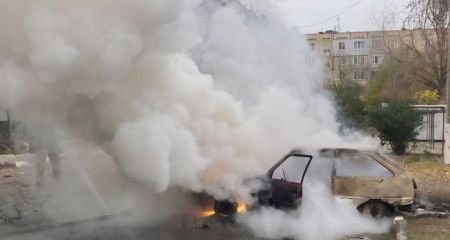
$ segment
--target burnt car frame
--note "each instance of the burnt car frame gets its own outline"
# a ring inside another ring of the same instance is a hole
[[[377,217],[387,215],[396,209],[409,210],[413,205],[417,186],[414,180],[404,168],[375,151],[371,151],[351,149],[328,148],[320,150],[317,156],[317,161],[327,158],[332,160],[331,179],[331,191],[335,197],[352,200],[356,207],[363,213]],[[286,155],[269,169],[264,179],[267,186],[256,194],[260,205],[266,205],[278,208],[296,208],[301,204],[303,195],[303,184],[314,157],[301,150],[293,150]],[[216,202],[215,210],[220,213],[226,205],[227,214],[234,212],[226,201]]]
[[[336,159],[345,155],[361,156],[355,160],[363,161],[362,158],[366,158],[381,169],[385,170],[384,174],[377,173],[369,175],[364,175],[338,174],[336,165],[333,166],[332,177],[332,191],[335,196],[341,198],[351,199],[361,212],[368,213],[373,216],[378,216],[385,215],[391,212],[396,208],[403,210],[411,210],[413,206],[415,198],[417,186],[414,180],[406,170],[394,161],[387,158],[381,154],[375,151],[366,151],[346,149],[333,149]]]

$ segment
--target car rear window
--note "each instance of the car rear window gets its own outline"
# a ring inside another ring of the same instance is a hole
[[[358,152],[341,153],[336,159],[335,157],[336,176],[345,177],[392,177],[393,173],[373,158],[366,153]]]

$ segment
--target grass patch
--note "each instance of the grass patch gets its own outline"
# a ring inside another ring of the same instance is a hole
[[[432,154],[428,152],[421,154],[406,154],[401,156],[395,155],[390,155],[390,157],[403,164],[406,165],[413,163],[424,162],[443,162],[443,157],[442,155]]]
[[[441,232],[435,233],[437,232],[410,232],[407,234],[409,240],[449,240],[450,238],[450,233],[445,233]]]

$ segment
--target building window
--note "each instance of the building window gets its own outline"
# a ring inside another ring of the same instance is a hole
[[[346,63],[346,57],[338,57],[338,61],[339,65],[345,65]]]
[[[378,38],[374,39],[372,39],[372,48],[375,49],[381,49],[382,47],[382,40]]]
[[[382,62],[383,58],[382,56],[373,56],[371,57],[372,59],[372,64],[380,64]]]
[[[353,59],[353,64],[358,65],[364,64],[365,60],[364,62],[364,56],[354,56]]]
[[[330,49],[323,49],[322,52],[323,50],[323,55],[329,55],[330,53]]]
[[[390,39],[389,42],[389,47],[392,48],[398,48],[399,46],[399,39]]]
[[[363,49],[364,47],[364,41],[355,41],[354,44],[354,49]]]
[[[361,80],[365,79],[365,73],[363,72],[354,72],[354,79],[357,80]]]
[[[338,49],[341,50],[345,50],[345,42],[339,42],[338,45]]]
[[[315,51],[315,43],[309,43],[309,50],[311,51]]]

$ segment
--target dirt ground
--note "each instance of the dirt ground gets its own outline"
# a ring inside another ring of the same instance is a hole
[[[444,164],[441,156],[413,155],[405,155],[407,156],[397,157],[397,158],[412,174],[416,181],[418,188],[418,195],[420,200],[435,203],[443,203],[447,204],[450,203],[450,165]]]
[[[407,231],[408,239],[415,240],[446,240],[450,239],[450,218],[428,217],[420,217],[422,218],[408,219],[407,222]]]
[[[34,186],[31,181],[31,176],[28,176],[32,166],[16,167],[16,161],[19,166],[22,164],[27,164],[32,155],[29,154],[27,155],[0,155],[0,233],[3,228],[13,225],[16,226],[26,226],[32,224],[37,224],[48,221],[48,220],[42,212],[42,203],[37,196],[33,196],[31,193],[33,192]]]
[[[187,240],[206,239],[221,239],[225,240],[242,239],[257,239],[246,229],[233,223],[219,221],[212,217],[207,219],[193,219],[181,217],[171,218],[168,223],[166,219],[150,222],[130,222],[128,218],[137,219],[134,212],[115,213],[110,215],[102,215],[102,213],[92,213],[92,217],[84,217],[80,219],[73,219],[59,215],[55,217],[52,213],[52,209],[47,208],[50,206],[54,207],[56,212],[60,212],[63,205],[55,204],[48,204],[58,195],[57,183],[51,179],[51,170],[47,162],[44,186],[39,188],[35,184],[35,167],[33,163],[34,157],[30,154],[25,155],[0,155],[0,239],[23,240],[29,240],[90,239],[106,240],[143,239],[183,239]],[[90,208],[86,204],[84,208]]]
[[[34,166],[30,163],[34,157],[30,154],[23,155],[0,155],[0,239],[3,233],[6,233],[7,239],[255,239],[250,232],[237,225],[229,224],[218,224],[214,221],[208,222],[207,228],[203,228],[201,223],[187,227],[181,227],[177,225],[162,223],[158,225],[139,224],[131,227],[101,217],[95,218],[91,221],[71,221],[55,222],[44,208],[44,203],[53,197],[43,189],[36,189],[34,182]],[[407,231],[408,239],[421,240],[437,240],[450,239],[450,218],[443,214],[427,214],[427,211],[445,213],[450,209],[450,165],[442,164],[442,157],[436,156],[413,156],[396,157],[396,161],[404,165],[411,173],[417,182],[420,207],[424,209],[424,214],[420,216],[407,217]],[[370,239],[392,240],[392,237],[386,236],[380,238],[376,237]],[[47,184],[52,184],[51,178],[47,176]],[[14,234],[18,231],[25,233],[21,235]]]
[[[438,212],[450,212],[450,165],[444,164],[442,156],[422,155],[407,155],[400,157],[396,157],[396,160],[405,166],[412,175],[416,181],[418,188],[417,194],[422,208]],[[423,217],[407,218],[407,229],[408,239],[419,240],[439,240],[450,239],[450,216],[437,214],[434,216],[430,216],[425,212]]]

